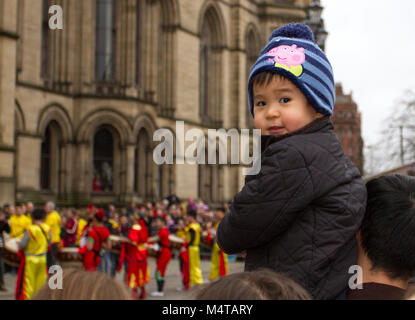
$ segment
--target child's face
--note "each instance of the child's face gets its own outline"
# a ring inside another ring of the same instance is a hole
[[[297,130],[305,126],[314,120],[323,116],[315,111],[308,102],[306,98],[300,90],[290,81],[281,77],[275,76],[269,84],[259,85],[254,83],[253,90],[254,116],[254,123],[256,128],[261,130],[261,135],[283,135]]]

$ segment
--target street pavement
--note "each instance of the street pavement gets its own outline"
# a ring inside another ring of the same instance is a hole
[[[164,297],[152,297],[150,293],[156,290],[157,286],[154,276],[155,274],[156,262],[155,258],[150,257],[148,260],[149,264],[151,278],[150,283],[146,284],[147,300],[192,300],[197,292],[198,286],[194,286],[187,291],[178,291],[177,288],[181,286],[181,275],[179,272],[179,259],[172,259],[169,264],[166,271],[166,278],[164,288]],[[8,291],[4,292],[0,291],[0,300],[14,300],[14,295],[16,280],[16,275],[5,274],[5,284]],[[243,271],[244,267],[244,262],[234,261],[236,262],[229,262],[229,274]],[[207,281],[210,271],[210,260],[201,260],[201,267],[204,281]],[[117,280],[122,281],[123,277],[123,272],[121,272],[116,275]]]

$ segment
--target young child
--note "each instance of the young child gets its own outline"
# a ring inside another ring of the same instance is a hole
[[[335,90],[332,68],[324,53],[315,43],[311,29],[303,24],[289,24],[275,30],[251,71],[248,82],[249,105],[256,129],[261,129],[261,169],[259,175],[246,177],[245,186],[234,198],[229,214],[224,217],[218,228],[217,241],[222,251],[231,254],[247,250],[245,271],[268,268],[287,274],[311,293],[314,299],[335,299],[344,295],[350,276],[347,271],[357,261],[357,244],[355,236],[363,217],[366,204],[366,188],[358,170],[344,153],[340,142],[334,132],[330,117],[333,113]]]

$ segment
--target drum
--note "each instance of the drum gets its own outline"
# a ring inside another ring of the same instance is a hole
[[[78,248],[76,247],[64,247],[59,250],[58,255],[57,257],[60,265],[64,268],[79,268],[77,269],[83,268],[83,256],[78,253]]]
[[[17,254],[18,250],[18,245],[21,240],[22,239],[16,238],[10,238],[5,232],[4,235],[4,246],[3,255],[4,263],[5,263],[13,267],[19,267],[20,261],[20,260]]]
[[[180,250],[184,242],[185,241],[181,238],[177,236],[173,235],[169,235],[170,245],[171,250]]]
[[[111,244],[111,248],[110,252],[116,254],[120,254],[121,250],[121,237],[116,235],[110,235],[109,240],[110,238]]]

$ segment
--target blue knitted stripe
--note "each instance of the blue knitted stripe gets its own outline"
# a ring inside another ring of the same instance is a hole
[[[306,84],[304,84],[304,88],[305,87],[307,91],[317,103],[320,107],[324,109],[330,113],[331,113],[331,109],[330,105],[329,105],[325,103],[319,98],[318,93],[317,94]]]
[[[330,101],[334,101],[334,93],[327,86],[325,82],[320,79],[315,75],[311,73],[310,73],[306,70],[301,77],[303,81],[309,85],[315,88],[319,91],[324,95],[327,102],[328,103],[330,103]]]

